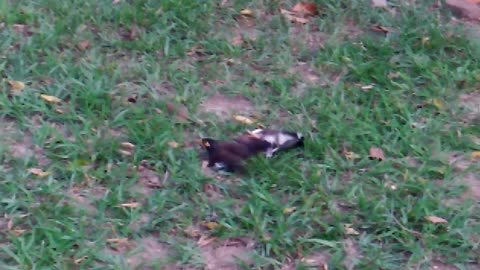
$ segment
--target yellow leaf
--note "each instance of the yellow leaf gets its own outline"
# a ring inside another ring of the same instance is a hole
[[[254,122],[253,120],[247,117],[239,115],[234,115],[234,119],[238,122],[249,125],[253,124]]]
[[[14,234],[17,236],[18,236],[24,233],[25,231],[26,233],[26,230],[20,229],[13,229],[12,232]]]
[[[433,98],[432,100],[432,104],[439,110],[443,110],[445,109],[445,105],[443,101],[441,99],[437,98]]]
[[[448,221],[447,220],[440,217],[434,216],[427,216],[424,218],[432,223],[436,224],[441,223],[448,223]]]
[[[168,144],[171,148],[175,148],[179,147],[179,143],[178,143],[175,141],[169,141]]]
[[[214,222],[206,222],[205,224],[204,222],[204,226],[210,230],[212,230],[218,228],[220,225],[218,223]]]
[[[61,101],[62,100],[57,97],[48,95],[45,95],[43,94],[39,96],[45,101],[51,103],[60,103]]]
[[[250,9],[244,9],[240,11],[241,14],[245,16],[249,16],[252,17],[254,16],[254,12]]]
[[[16,81],[11,80],[7,81],[11,88],[11,93],[13,94],[17,93],[21,91],[25,88],[25,84],[22,82],[20,81]]]
[[[35,168],[32,168],[28,169],[28,171],[29,172],[40,177],[45,177],[49,175],[50,175],[50,173],[42,170],[43,169]]]
[[[121,207],[128,208],[138,208],[140,205],[141,204],[137,202],[133,202],[131,203],[126,203],[120,204]]]
[[[296,207],[288,207],[283,209],[283,214],[289,214],[295,211],[296,209]]]
[[[480,159],[480,151],[475,151],[471,153],[471,158],[474,159]]]

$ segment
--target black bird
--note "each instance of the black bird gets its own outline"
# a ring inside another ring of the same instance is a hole
[[[250,133],[246,133],[239,136],[230,141],[221,141],[210,138],[202,138],[202,146],[206,149],[208,156],[208,167],[214,167],[217,169],[233,172],[234,171],[245,172],[245,168],[242,166],[245,160],[259,153],[265,152],[273,146],[267,141],[258,138]]]

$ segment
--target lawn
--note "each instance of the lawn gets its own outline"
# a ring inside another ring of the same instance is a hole
[[[302,18],[279,10],[292,10],[298,1],[287,1],[87,0],[0,0],[0,133],[1,139],[0,194],[0,269],[371,269],[480,269],[480,48],[478,23],[457,18],[439,1],[388,1],[388,7],[373,7],[370,1],[316,0],[318,15]],[[205,168],[197,141],[202,137],[226,139],[258,126],[300,131],[305,135],[305,148],[282,152],[270,160],[260,155],[248,161],[246,175],[218,173]],[[235,114],[250,118],[253,125],[235,121]]]

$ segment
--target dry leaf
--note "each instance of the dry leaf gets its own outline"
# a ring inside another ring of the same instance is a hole
[[[60,103],[61,101],[62,100],[54,96],[46,95],[42,94],[41,96],[40,94],[41,99],[42,99],[47,102],[52,103]]]
[[[371,30],[378,32],[389,33],[389,32],[393,32],[393,30],[389,28],[383,26],[377,25],[375,25],[371,27]]]
[[[344,152],[345,157],[348,159],[356,159],[361,157],[359,155],[355,153],[350,151],[345,151],[347,152]]]
[[[287,11],[289,10],[280,9],[281,14],[285,16],[285,18],[286,18],[291,21],[297,23],[305,24],[309,22],[309,20],[305,18],[298,17],[295,12]]]
[[[307,2],[299,2],[292,8],[292,12],[293,12],[309,16],[313,16],[318,14],[318,10],[316,5],[315,3]]]
[[[370,158],[373,159],[384,160],[385,158],[383,150],[379,148],[375,147],[371,147],[369,151],[370,155]]]
[[[135,149],[135,145],[129,142],[123,142],[120,144],[122,148],[130,150],[134,150]]]
[[[15,94],[21,92],[25,87],[25,83],[18,81],[9,80],[7,81],[11,88],[11,94]]]
[[[254,16],[254,12],[250,9],[244,9],[240,11],[241,14],[245,16],[253,17]]]
[[[386,7],[388,6],[387,1],[388,0],[372,0],[372,6],[375,7]]]
[[[369,85],[361,86],[361,89],[364,90],[368,90],[373,89],[374,85],[372,84]]]
[[[360,233],[353,228],[352,229],[352,224],[344,224],[345,233],[348,235],[359,235]]]
[[[480,159],[480,151],[475,151],[471,153],[471,158],[474,159]]]
[[[13,229],[12,232],[14,234],[17,236],[18,236],[24,233],[25,231],[26,233],[26,230],[20,229]]]
[[[433,98],[432,101],[431,101],[434,106],[439,110],[443,110],[445,109],[445,105],[443,101],[441,99],[437,98]]]
[[[445,219],[435,216],[427,216],[424,218],[432,223],[436,224],[443,223],[447,223],[449,222]]]
[[[84,40],[82,41],[77,44],[77,48],[81,51],[83,51],[88,48],[91,44],[90,40]]]
[[[29,172],[40,177],[45,177],[49,175],[50,175],[50,173],[42,170],[43,169],[35,168],[32,168],[28,169],[28,171]]]
[[[87,259],[88,259],[88,256],[83,256],[79,258],[75,260],[74,259],[74,264],[78,265],[80,264]]]
[[[127,156],[131,156],[132,154],[132,152],[126,150],[122,150],[121,149],[117,150],[117,152],[123,155]]]
[[[131,203],[126,203],[120,204],[121,207],[128,208],[138,208],[140,205],[141,204],[137,202],[133,202]]]
[[[283,209],[283,214],[289,214],[295,211],[296,209],[296,207],[288,207]]]
[[[239,115],[235,115],[233,116],[236,121],[244,124],[250,125],[254,123],[255,122],[251,119],[247,117]]]
[[[179,143],[178,143],[175,141],[170,141],[167,143],[171,148],[175,148],[179,147]]]
[[[206,222],[201,225],[205,226],[207,229],[212,230],[218,228],[220,225],[218,223],[214,222],[210,221],[212,222]]]

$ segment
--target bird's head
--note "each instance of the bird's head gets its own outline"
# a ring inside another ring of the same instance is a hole
[[[208,152],[215,151],[213,150],[217,149],[218,141],[214,139],[208,138],[202,138],[201,140],[201,144]]]

